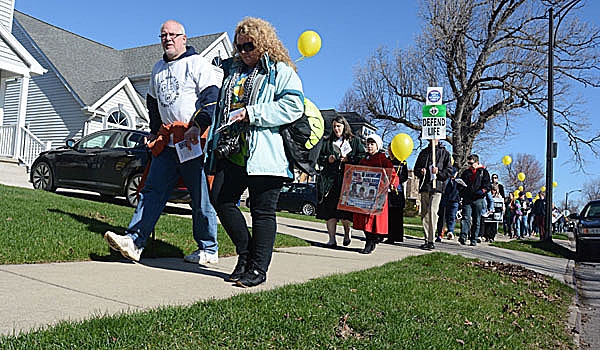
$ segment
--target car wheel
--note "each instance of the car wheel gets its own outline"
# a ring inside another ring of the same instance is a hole
[[[128,204],[133,207],[137,207],[138,201],[139,203],[139,198],[137,194],[137,189],[140,183],[142,178],[142,174],[133,174],[135,175],[131,176],[127,184],[125,194],[126,199]]]
[[[315,206],[311,203],[305,203],[302,207],[302,212],[304,215],[311,216],[315,214]]]
[[[52,170],[47,162],[39,162],[34,168],[32,172],[32,184],[35,189],[40,189],[53,192],[56,188],[54,185],[54,180]]]

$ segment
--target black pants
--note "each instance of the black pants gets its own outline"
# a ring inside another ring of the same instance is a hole
[[[223,227],[226,231],[236,247],[236,251],[240,260],[244,260],[260,271],[266,274],[271,261],[273,249],[277,231],[276,216],[275,212],[280,191],[286,178],[270,176],[249,176],[245,168],[234,164],[227,160],[222,160],[218,163],[211,193],[211,200]],[[246,221],[237,204],[246,188],[249,190],[250,208],[252,219],[252,236],[249,232]]]
[[[392,241],[399,242],[403,242],[404,236],[404,223],[403,225],[404,218],[404,207],[394,207],[388,206],[388,238]]]

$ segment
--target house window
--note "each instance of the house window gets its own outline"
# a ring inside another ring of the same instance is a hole
[[[108,115],[107,120],[108,124],[112,124],[114,126],[122,127],[126,127],[128,128],[130,126],[129,119],[128,115],[123,110],[119,109],[114,111],[113,111]]]

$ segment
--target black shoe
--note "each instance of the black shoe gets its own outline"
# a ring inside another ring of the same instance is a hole
[[[343,240],[343,246],[349,246],[351,242],[351,240],[349,237],[346,241],[346,239]]]
[[[335,242],[333,243],[326,243],[325,246],[326,248],[330,248],[333,249],[337,248],[337,243]]]
[[[477,246],[477,242],[475,241],[471,241],[470,246]]]
[[[420,244],[420,249],[430,249],[430,245],[434,245],[433,244],[432,242],[427,242],[425,243],[421,245]]]
[[[463,238],[459,238],[458,241],[461,245],[466,245],[466,243],[464,239]]]
[[[477,238],[476,243],[481,243],[481,239],[479,238]]]
[[[239,286],[244,288],[258,286],[266,281],[266,275],[258,270],[253,268],[245,272],[236,283]]]
[[[365,246],[363,250],[360,252],[363,254],[370,254],[374,251],[376,246],[375,242],[371,241],[367,241]]]
[[[429,242],[428,244],[428,248],[426,249],[435,249],[435,246],[433,242]]]
[[[442,241],[441,236],[438,236],[435,240],[435,242],[441,242]]]
[[[386,240],[382,243],[387,244],[391,244],[391,245],[395,244],[395,241],[391,239],[388,239]]]
[[[247,267],[246,261],[242,261],[238,259],[238,261],[233,271],[225,280],[228,282],[236,282],[240,280],[240,279],[246,271],[246,265]]]

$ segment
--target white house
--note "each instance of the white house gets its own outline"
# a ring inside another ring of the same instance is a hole
[[[13,75],[5,78],[3,72],[1,88],[4,103],[3,114],[0,118],[1,144],[12,144],[13,147],[0,148],[0,157],[11,157],[28,166],[45,147],[60,147],[69,138],[79,138],[97,130],[114,127],[146,129],[149,121],[145,100],[152,67],[162,56],[162,49],[160,44],[118,50],[55,26],[15,10],[12,25],[12,33],[32,62],[38,61],[37,68],[40,73],[46,70],[46,74],[30,77]],[[212,60],[216,58],[223,59],[230,57],[233,47],[226,32],[188,38],[188,44],[194,47],[202,56]],[[5,136],[10,128],[27,130],[28,140]],[[36,143],[40,147],[31,147]]]
[[[14,0],[0,0],[0,157],[14,157],[23,153],[23,145],[28,142],[29,134],[25,127],[27,103],[29,98],[29,83],[31,79],[47,72],[11,33],[14,11]],[[6,96],[11,96],[12,111],[9,117],[6,113]],[[7,85],[10,81],[13,85],[11,91],[7,91]],[[39,145],[39,152],[45,146]]]

